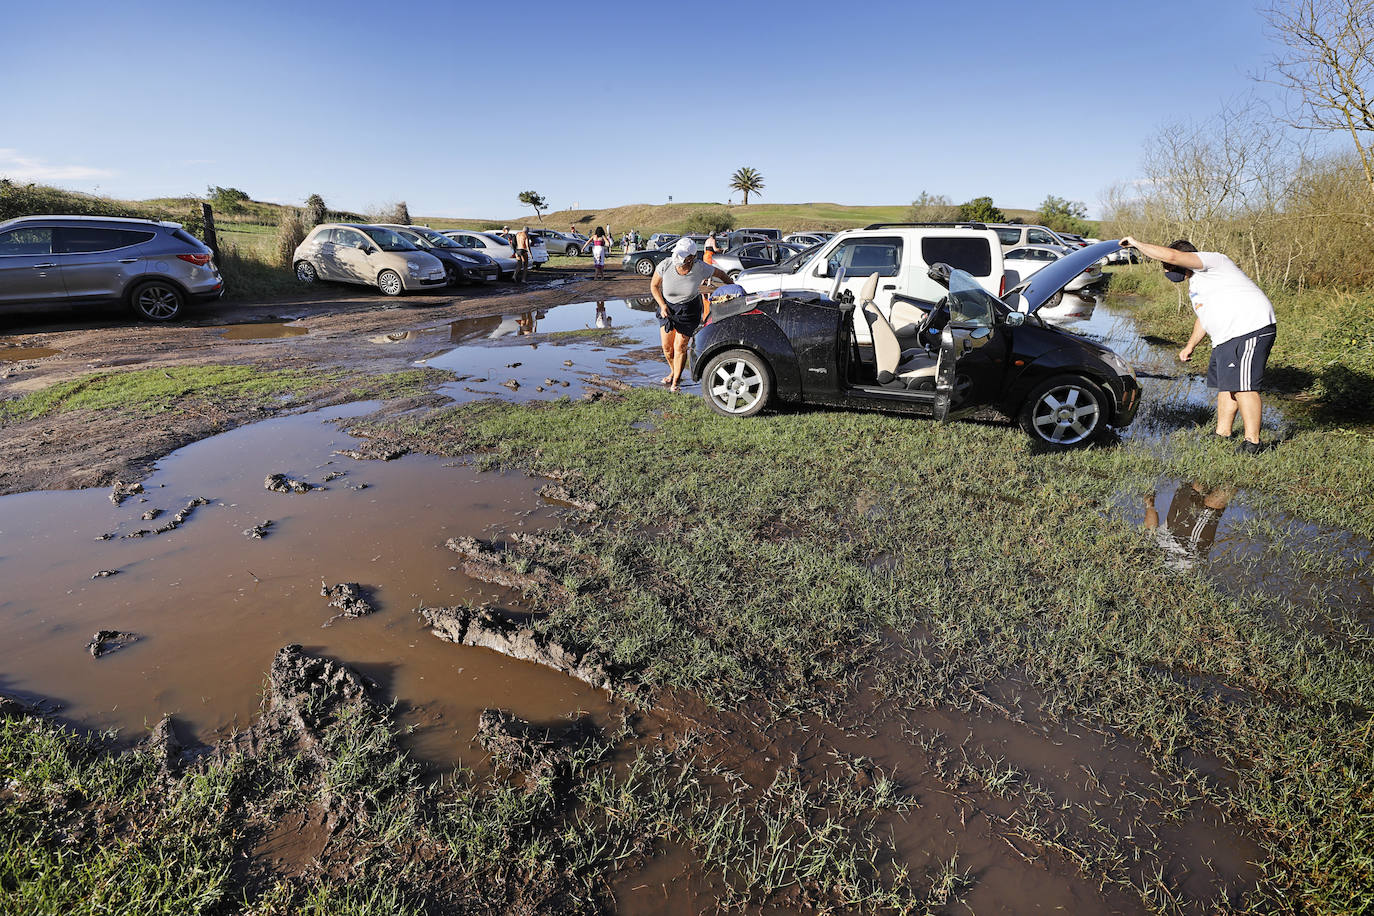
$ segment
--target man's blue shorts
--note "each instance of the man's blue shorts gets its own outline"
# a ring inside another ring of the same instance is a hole
[[[1272,324],[1249,334],[1226,341],[1213,348],[1207,374],[1207,386],[1224,392],[1257,391],[1262,381],[1268,357],[1276,337],[1276,327]]]

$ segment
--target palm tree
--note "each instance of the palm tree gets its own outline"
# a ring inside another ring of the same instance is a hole
[[[747,206],[750,193],[760,194],[764,186],[762,175],[753,168],[743,167],[736,171],[731,178],[730,188],[743,192],[743,204]]]

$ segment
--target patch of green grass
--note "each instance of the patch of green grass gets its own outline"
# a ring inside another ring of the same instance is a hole
[[[182,366],[103,373],[59,383],[18,398],[0,401],[0,424],[77,410],[124,410],[142,417],[185,408],[190,401],[211,402],[218,405],[287,407],[304,402],[314,393],[351,382],[353,395],[361,399],[406,397],[422,393],[451,378],[451,373],[430,368],[375,375],[337,371],[323,372],[308,370],[268,370],[250,366],[210,366]]]
[[[876,677],[897,705],[966,707],[969,693],[1014,676],[1030,681],[1052,716],[1089,719],[1133,738],[1182,786],[1200,785],[1179,757],[1192,751],[1218,758],[1238,775],[1235,788],[1219,790],[1222,805],[1260,834],[1270,855],[1259,898],[1268,904],[1352,912],[1374,904],[1367,839],[1374,830],[1374,763],[1361,739],[1374,715],[1374,659],[1365,649],[1271,615],[1263,596],[1228,597],[1202,576],[1177,574],[1146,535],[1126,524],[1114,508],[1122,493],[1145,493],[1162,474],[1192,472],[1252,490],[1346,528],[1374,530],[1366,499],[1374,451],[1347,455],[1318,434],[1301,435],[1257,462],[1220,455],[1186,432],[1168,460],[1132,447],[1037,455],[1016,428],[968,423],[940,424],[854,412],[807,411],[731,421],[711,414],[700,401],[639,389],[596,404],[468,405],[397,425],[417,446],[445,454],[481,453],[486,465],[522,467],[563,477],[575,494],[612,508],[616,521],[565,533],[569,556],[599,558],[561,571],[577,592],[566,605],[551,601],[543,626],[554,636],[599,650],[650,688],[688,689],[723,707],[754,699],[778,708],[842,709],[846,688]],[[894,639],[905,662],[884,651]],[[1302,499],[1278,496],[1301,487]],[[558,574],[559,557],[543,557]]]

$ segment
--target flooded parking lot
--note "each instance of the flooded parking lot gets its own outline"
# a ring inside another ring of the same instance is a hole
[[[584,711],[609,730],[628,708],[625,702],[547,668],[435,639],[416,610],[453,605],[523,611],[521,593],[467,576],[445,541],[470,536],[500,548],[519,533],[577,526],[568,501],[539,495],[549,481],[512,471],[485,471],[481,456],[392,455],[349,429],[380,405],[364,402],[272,419],[205,439],[165,456],[136,492],[116,504],[107,489],[0,496],[0,642],[8,647],[0,691],[59,703],[61,718],[87,728],[118,728],[127,744],[171,712],[188,737],[205,743],[247,726],[258,712],[268,661],[288,642],[343,661],[373,679],[396,704],[405,748],[439,774],[459,765],[486,767],[490,754],[474,740],[482,710],[495,706],[544,724]],[[1256,881],[1260,847],[1209,798],[1193,797],[1180,809],[1142,747],[1120,731],[1032,715],[1043,703],[1021,679],[1010,679],[1004,693],[982,693],[975,709],[892,709],[855,703],[841,726],[821,717],[728,719],[671,700],[639,722],[622,755],[658,746],[696,747],[706,734],[720,790],[767,801],[791,760],[806,791],[849,780],[867,788],[891,774],[920,808],[880,822],[897,858],[927,875],[945,874],[973,911],[1129,912],[1141,908],[1128,882],[1176,889],[1196,912],[1234,900]],[[358,350],[406,366],[454,373],[435,392],[444,403],[588,400],[655,383],[662,372],[656,316],[643,300],[606,299],[476,318],[426,320],[418,313],[359,337]],[[1162,478],[1150,493],[1125,493],[1114,511],[1155,533],[1159,549],[1179,575],[1206,575],[1237,595],[1262,592],[1313,609],[1314,621],[1337,603],[1367,622],[1370,597],[1369,546],[1355,537],[1255,510],[1243,491]],[[1108,343],[1135,363],[1152,398],[1125,439],[1151,450],[1210,408],[1211,397],[1161,346],[1136,339],[1129,321],[1100,304],[1091,320],[1070,328]],[[691,853],[668,845],[614,889],[623,912],[663,912],[667,899],[688,913],[730,898],[718,879],[706,877]],[[1093,855],[1125,855],[1137,830],[1150,836],[1110,889],[1073,863],[1089,848],[1049,843],[1056,831],[1111,834]],[[260,341],[287,354],[310,345],[313,334],[299,325],[222,328],[225,339]],[[375,610],[358,618],[337,618],[321,588],[356,582]],[[669,400],[626,425],[638,435],[652,436],[679,419]],[[134,640],[95,659],[86,645],[98,631],[129,634]],[[1038,792],[1062,806],[1054,824],[1025,820]],[[866,571],[882,578],[911,571],[897,551]],[[264,487],[270,474],[311,489],[282,493]],[[1314,576],[1302,546],[1316,545],[1326,572]],[[574,572],[579,579],[606,575],[595,558]],[[1226,779],[1225,765],[1203,760],[1197,766]],[[864,496],[870,509],[889,498],[875,491]],[[408,408],[421,418],[432,404]]]

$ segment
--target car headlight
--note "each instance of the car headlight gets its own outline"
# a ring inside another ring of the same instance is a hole
[[[1123,359],[1113,351],[1106,351],[1101,354],[1101,359],[1121,376],[1128,376],[1135,380],[1135,375],[1132,367]]]
[[[411,276],[419,277],[426,269],[424,263],[420,261],[407,259],[407,265],[408,271]]]
[[[476,264],[480,262],[470,257],[456,253],[453,257],[460,262],[467,264]]]

